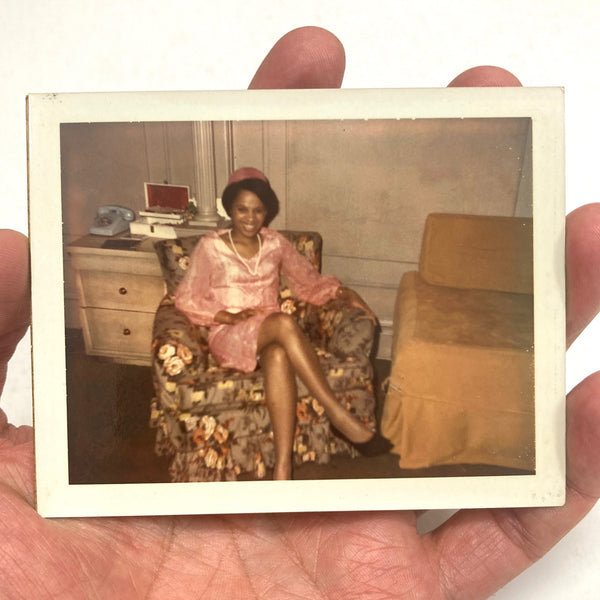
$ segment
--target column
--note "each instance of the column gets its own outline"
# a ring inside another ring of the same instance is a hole
[[[220,219],[217,212],[216,203],[217,194],[216,190],[213,124],[209,122],[193,122],[193,144],[195,164],[194,175],[197,207],[198,213],[194,220],[189,222],[190,226],[216,227]]]

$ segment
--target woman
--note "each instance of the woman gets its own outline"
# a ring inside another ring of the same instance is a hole
[[[282,235],[266,227],[278,213],[279,203],[264,173],[252,168],[243,168],[233,173],[223,193],[223,206],[231,220],[231,229],[209,233],[199,242],[193,253],[190,266],[176,293],[175,305],[193,322],[210,328],[208,339],[210,350],[221,365],[247,372],[253,371],[259,361],[264,373],[265,397],[273,427],[275,451],[274,479],[290,479],[292,474],[292,453],[297,397],[295,374],[299,376],[309,390],[323,406],[336,433],[349,441],[364,455],[382,454],[391,448],[391,444],[367,428],[338,403],[322,372],[315,350],[295,321],[280,309],[278,301],[280,272],[285,273],[300,299],[319,305],[336,296],[349,305],[361,307],[375,321],[375,316],[357,293],[340,285],[337,277],[321,275]]]

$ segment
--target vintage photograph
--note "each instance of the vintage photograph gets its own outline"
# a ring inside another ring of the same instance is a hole
[[[231,94],[230,119],[222,118],[223,103],[201,94],[198,110],[189,95],[157,103],[156,117],[125,118],[93,96],[75,99],[72,112],[48,98],[31,103],[30,151],[55,178],[59,218],[42,235],[57,244],[53,289],[57,313],[53,349],[63,382],[57,382],[54,410],[61,427],[48,433],[62,462],[52,478],[37,464],[38,484],[61,487],[75,502],[75,514],[131,514],[130,509],[107,500],[121,495],[183,497],[142,511],[157,512],[244,512],[248,504],[200,504],[194,499],[237,495],[236,485],[259,504],[268,486],[281,486],[281,500],[264,503],[264,511],[448,506],[457,501],[480,505],[559,503],[564,483],[560,453],[565,426],[555,414],[563,395],[558,351],[565,342],[555,328],[564,307],[560,275],[561,247],[562,96],[556,91],[522,90],[422,91],[417,111],[418,91],[390,90],[379,104],[370,99],[357,115],[356,95],[336,91],[336,118],[332,117],[330,95],[316,101],[304,118],[302,96],[281,108],[281,92],[260,94],[261,110],[240,109],[239,94]],[[35,179],[43,174],[31,161],[31,209],[35,215],[44,194],[36,192]],[[540,388],[551,389],[557,402],[536,403]],[[131,99],[115,96],[112,105],[130,113]],[[34,134],[50,122],[50,139]],[[389,108],[404,96],[408,108]],[[33,377],[50,369],[47,358]],[[43,431],[36,449],[45,456]],[[298,497],[309,495],[308,509]],[[33,342],[43,352],[43,337]]]

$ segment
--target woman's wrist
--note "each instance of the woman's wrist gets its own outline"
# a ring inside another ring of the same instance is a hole
[[[234,314],[224,310],[220,310],[214,317],[215,322],[222,324],[233,324]]]

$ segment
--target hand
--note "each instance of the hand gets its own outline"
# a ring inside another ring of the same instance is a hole
[[[300,597],[371,598],[375,597],[486,598],[544,554],[590,510],[600,494],[600,373],[583,381],[568,397],[568,494],[564,508],[475,510],[461,511],[431,534],[419,536],[416,531],[416,513],[408,512],[234,516],[42,520],[33,509],[32,428],[16,430],[0,420],[0,588],[16,598],[189,598],[244,598],[249,596],[279,598]],[[253,79],[252,88],[339,87],[344,69],[344,52],[337,39],[320,29],[306,28],[287,34],[271,51]],[[567,220],[567,318],[569,342],[573,341],[597,312],[600,305],[600,239],[600,205],[588,205],[572,213]],[[23,240],[11,233],[0,238],[0,345],[4,365],[26,323],[26,260]],[[481,68],[464,73],[453,83],[463,85],[518,85],[513,76],[499,69]]]
[[[246,320],[259,313],[259,309],[245,309],[239,312],[234,313],[227,311],[221,311],[216,314],[214,318],[216,322],[224,324],[233,325]]]

